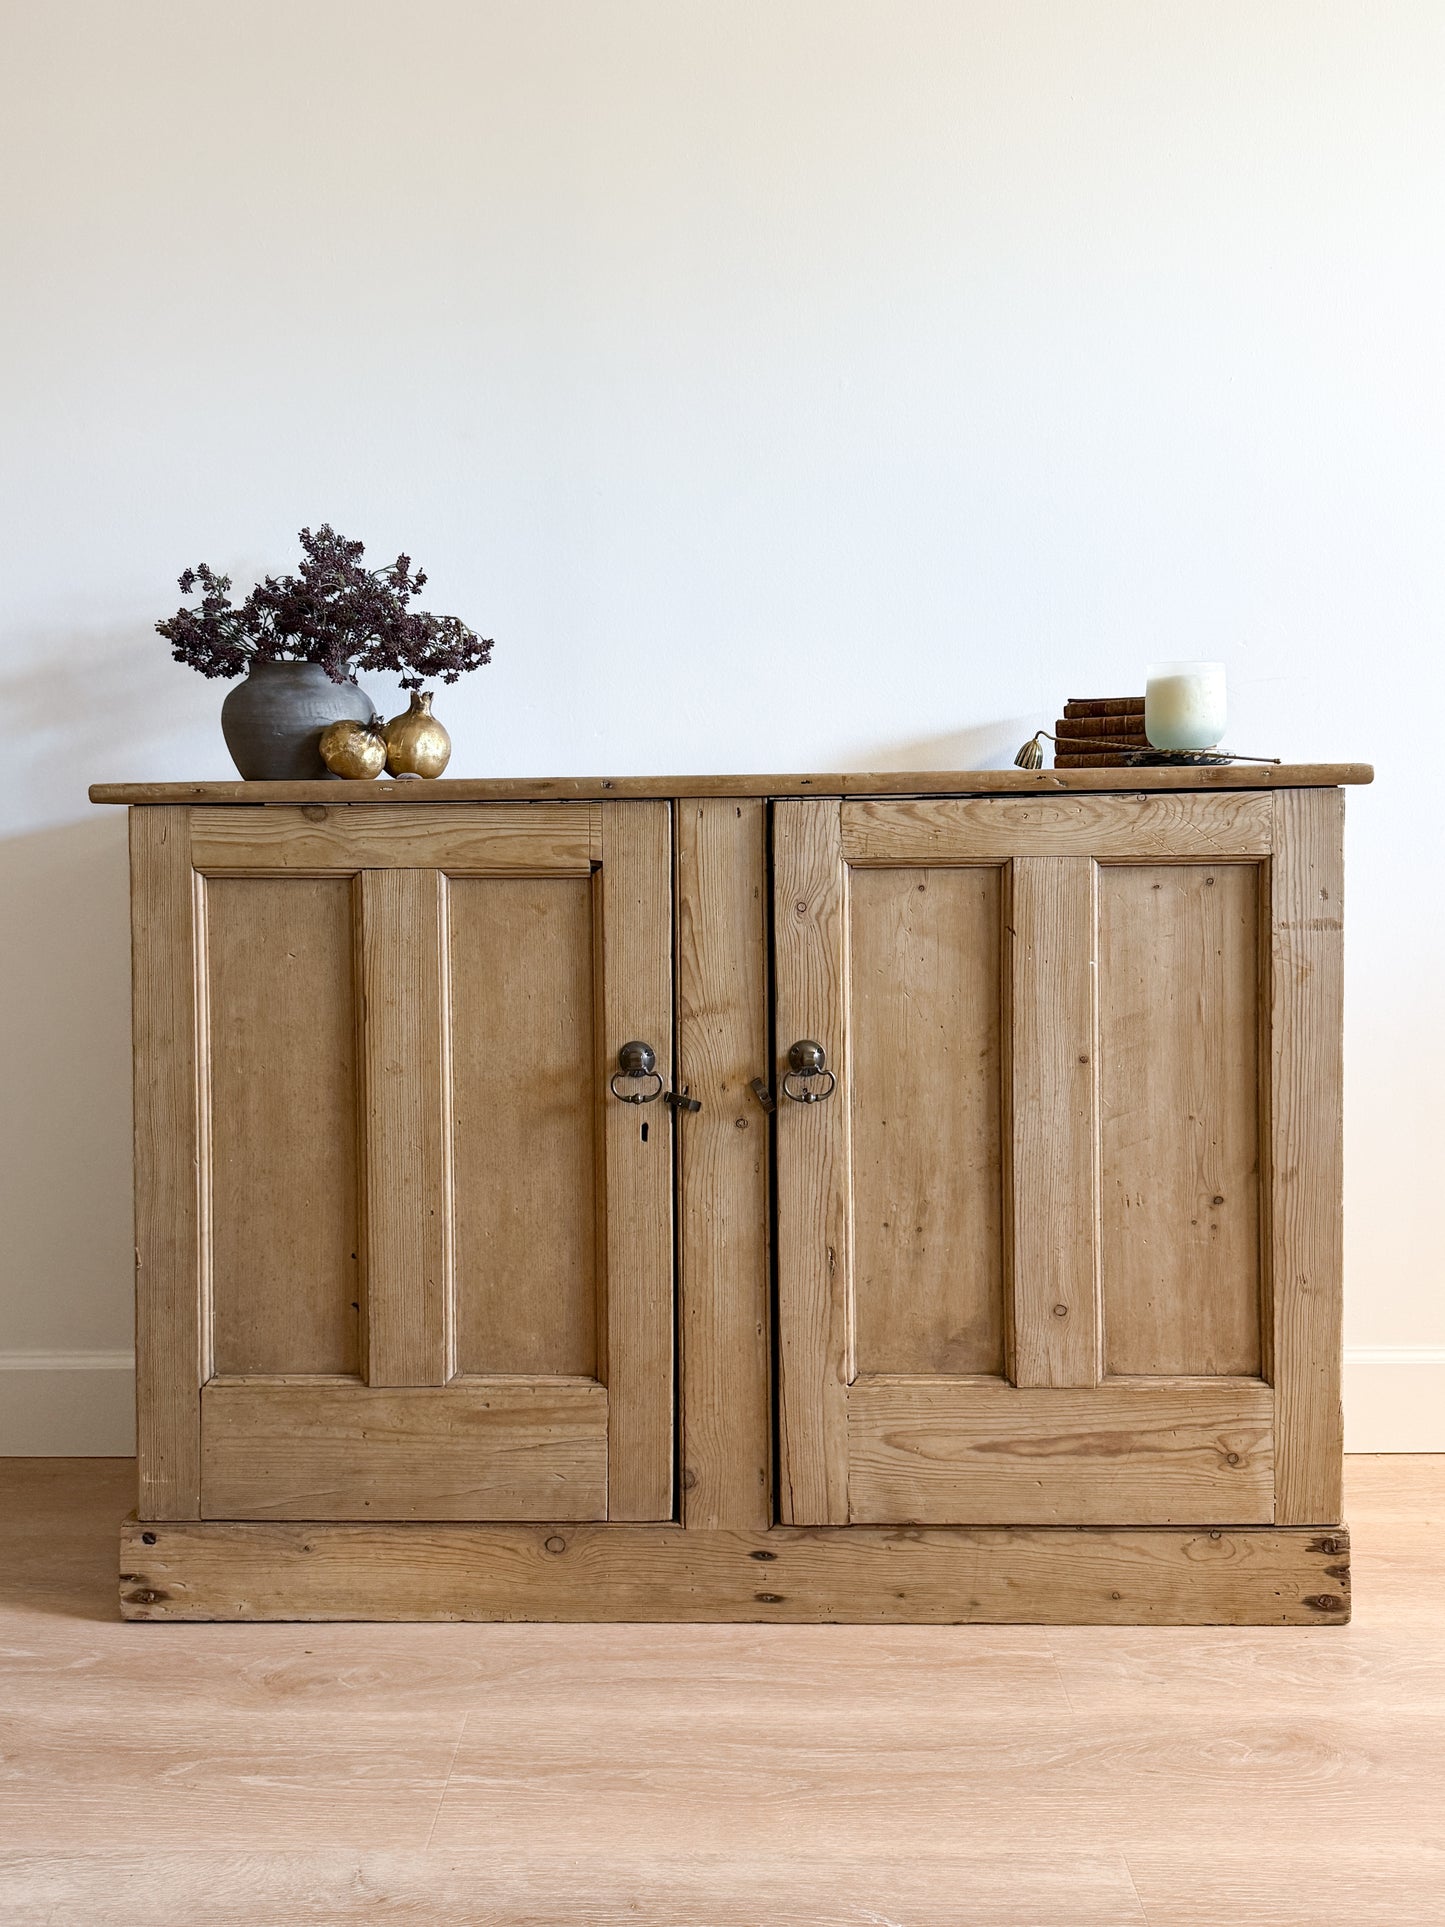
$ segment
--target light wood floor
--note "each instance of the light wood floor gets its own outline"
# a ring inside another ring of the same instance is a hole
[[[124,1462],[0,1460],[0,1921],[7,1927],[348,1927],[360,1921],[446,1927],[1267,1927],[1439,1927],[1445,1908],[1445,1457],[1352,1460],[1347,1503],[1355,1541],[1355,1623],[1302,1630],[122,1625],[113,1617],[115,1525],[132,1500]]]

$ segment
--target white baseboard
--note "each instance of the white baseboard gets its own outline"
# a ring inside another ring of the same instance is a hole
[[[129,1349],[108,1351],[0,1352],[0,1457],[133,1456],[135,1446],[133,1355]]]
[[[130,1351],[0,1352],[0,1456],[127,1456],[134,1452],[134,1369]],[[1350,1347],[1345,1353],[1344,1388],[1346,1450],[1360,1453],[1445,1452],[1445,1346]]]
[[[1445,1453],[1445,1346],[1347,1347],[1344,1359],[1345,1450],[1360,1453]]]

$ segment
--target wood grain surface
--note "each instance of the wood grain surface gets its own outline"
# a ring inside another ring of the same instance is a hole
[[[1095,868],[1086,855],[1066,858],[1022,858],[1011,865],[1008,960],[1010,1025],[1007,1056],[1010,1092],[1008,1170],[1012,1334],[1010,1376],[1017,1385],[1037,1387],[1090,1386],[1099,1377]]]
[[[129,1523],[122,1531],[120,1599],[124,1616],[136,1619],[590,1620],[793,1623],[1312,1624],[1348,1617],[1348,1535],[1297,1528],[936,1528],[867,1526],[704,1531],[665,1525],[327,1524],[220,1522]]]
[[[1099,871],[1100,1250],[1105,1370],[1118,1375],[1258,1375],[1261,1369],[1260,865],[1228,864],[1102,865]]]
[[[839,809],[837,803],[783,801],[774,805],[775,1090],[779,1091],[776,1123],[780,1517],[787,1524],[842,1524],[847,1522],[847,1386],[852,1373],[850,1184],[846,871],[842,857]],[[781,1092],[791,1044],[806,1038],[822,1043],[838,1083],[831,1098],[812,1103],[788,1100]]]
[[[192,861],[204,873],[344,870],[438,867],[455,874],[587,874],[600,849],[599,812],[580,804],[517,804],[469,809],[464,816],[413,805],[382,809],[338,806],[333,797],[301,807],[272,808],[261,812],[200,808],[192,815]]]
[[[849,1391],[851,1517],[860,1522],[1059,1524],[1268,1523],[1274,1516],[1273,1392],[1267,1385],[1245,1381],[1118,1381],[1077,1389],[1020,1389],[999,1380],[858,1378]]]
[[[372,1386],[444,1386],[454,1370],[453,1194],[446,876],[436,869],[373,869],[362,872],[360,936],[364,1066],[366,1278],[365,1300],[366,1378]],[[306,1209],[305,1198],[296,1197],[292,1209]]]
[[[1023,857],[1125,857],[1137,862],[1153,857],[1219,857],[1267,854],[1272,838],[1271,799],[1260,793],[1135,795],[1125,810],[1110,796],[1059,796],[1030,800],[1009,796],[899,801],[847,800],[842,805],[844,859],[852,866],[978,862]]]
[[[360,1927],[380,1920],[439,1927],[937,1927],[1294,1927],[1321,1913],[1375,1927],[1440,1927],[1445,1851],[1438,1796],[1445,1725],[1445,1459],[1347,1460],[1357,1594],[1354,1622],[1293,1628],[683,1625],[123,1625],[114,1618],[114,1521],[134,1493],[129,1461],[0,1462],[0,1717],[6,1720],[0,1794],[0,1922],[55,1927]]]
[[[363,1386],[351,1379],[214,1379],[203,1388],[203,1510],[212,1519],[479,1519],[601,1519],[606,1517],[608,1393],[592,1380],[458,1379],[445,1386]]]
[[[764,1528],[771,1518],[771,1247],[769,1119],[750,1088],[754,1077],[769,1083],[767,810],[758,799],[697,799],[677,805],[677,1052],[679,1081],[703,1108],[678,1120],[682,1518],[690,1526]]]
[[[597,1148],[599,1103],[596,1082],[593,889],[587,877],[449,878],[447,895],[457,1367],[461,1372],[595,1375],[598,1367]]]
[[[212,1369],[220,1373],[356,1373],[358,1366],[362,1284],[358,1124],[360,1097],[354,880],[343,876],[210,879],[204,886],[208,994]]]
[[[862,869],[851,876],[849,890],[849,1032],[854,1299],[856,1367],[861,1372],[1003,1373],[1005,1348],[1002,1153],[1002,1034],[1001,927],[1005,886],[1000,865],[937,869]]]
[[[717,796],[1048,794],[1099,791],[1139,794],[1156,791],[1247,790],[1363,784],[1373,781],[1373,768],[1365,763],[1304,764],[1072,771],[1006,769],[812,774],[700,775],[439,779],[426,783],[426,804],[527,799],[671,798]],[[284,782],[100,783],[89,788],[91,802],[143,806],[187,804],[318,804],[335,810],[348,805],[417,808],[410,784],[319,781]]]
[[[621,1044],[636,1038],[652,1045],[662,1077],[669,1080],[673,1058],[672,856],[670,807],[664,801],[606,805],[601,811],[601,919],[602,1014],[596,1044],[598,1068],[594,1086],[603,1109],[606,1287],[605,1373],[609,1392],[609,1518],[632,1521],[670,1518],[673,1510],[674,1318],[673,1179],[672,1136],[668,1110],[661,1100],[642,1106],[626,1105],[607,1092]]]
[[[202,1081],[207,1054],[204,937],[199,885],[191,867],[188,811],[168,808],[130,818],[137,1380],[137,1424],[141,1493],[148,1514],[169,1519],[200,1516],[200,1384],[208,1369],[206,1172],[208,1096]]]
[[[1330,1520],[1341,1506],[1343,1238],[1343,796],[1327,791],[1276,798],[1276,849],[1272,871],[1268,992],[1272,1057],[1270,1074],[1271,1252],[1273,1369],[1281,1440],[1276,1517],[1280,1522]]]
[[[840,1847],[781,1856],[775,1850],[679,1853],[628,1845],[615,1856],[519,1846],[473,1819],[463,1834],[485,1830],[486,1847],[259,1851],[240,1843],[231,1851],[129,1850],[123,1845],[92,1853],[0,1852],[0,1902],[7,1892],[17,1911],[10,1919],[59,1927],[99,1927],[136,1918],[120,1911],[146,1896],[146,1927],[348,1927],[382,1921],[434,1927],[724,1927],[871,1927],[874,1922],[906,1922],[908,1927],[959,1927],[958,1893],[968,1894],[968,1927],[1033,1927],[1067,1921],[1069,1927],[1148,1927],[1122,1854],[1086,1851],[1056,1860],[1044,1854],[960,1846],[922,1857]],[[407,1834],[401,1811],[389,1833]],[[671,1761],[666,1780],[680,1783]]]

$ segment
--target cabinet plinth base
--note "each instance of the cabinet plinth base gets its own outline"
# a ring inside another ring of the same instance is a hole
[[[864,1527],[689,1530],[670,1525],[337,1524],[131,1521],[121,1530],[121,1616],[136,1621],[432,1621],[1297,1625],[1344,1624],[1350,1613],[1348,1530],[1343,1526],[1219,1528],[959,1528]]]

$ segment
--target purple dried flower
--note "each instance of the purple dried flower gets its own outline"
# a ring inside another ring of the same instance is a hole
[[[463,673],[490,662],[493,646],[454,617],[439,617],[407,606],[428,580],[423,572],[411,573],[411,558],[403,553],[387,568],[369,572],[363,565],[364,546],[325,526],[299,531],[303,556],[298,575],[266,576],[239,605],[230,601],[231,580],[203,563],[185,570],[178,581],[183,595],[201,594],[198,608],[184,608],[155,627],[172,645],[173,657],[211,678],[242,675],[254,658],[320,663],[336,683],[352,680],[357,669],[397,672],[403,687],[418,688],[433,678],[452,684]]]

